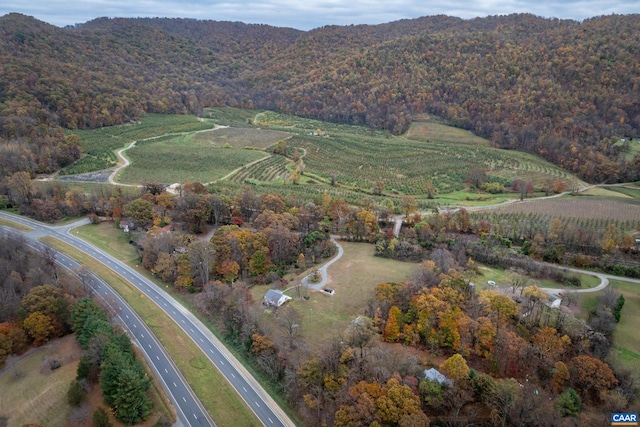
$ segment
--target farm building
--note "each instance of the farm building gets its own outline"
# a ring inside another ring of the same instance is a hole
[[[424,371],[425,379],[431,380],[432,381],[436,381],[441,384],[444,384],[449,386],[453,385],[453,381],[440,372],[436,369],[432,368]]]
[[[282,292],[278,290],[271,289],[267,291],[264,297],[263,304],[267,306],[275,307],[279,307],[291,299],[291,297],[287,296]]]

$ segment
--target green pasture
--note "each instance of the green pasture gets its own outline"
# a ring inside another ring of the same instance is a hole
[[[621,280],[610,280],[610,285],[621,291],[625,299],[625,304],[621,312],[621,318],[615,329],[613,339],[613,347],[611,351],[611,355],[624,366],[635,370],[637,374],[640,374],[640,340],[638,339],[637,326],[640,319],[640,284]],[[587,320],[591,311],[596,308],[597,298],[604,290],[592,293],[585,293],[579,294],[578,305],[580,309],[578,316],[583,319]]]
[[[623,186],[608,187],[609,191],[620,193],[632,197],[632,198],[640,200],[640,186],[635,185],[631,184],[627,184]]]

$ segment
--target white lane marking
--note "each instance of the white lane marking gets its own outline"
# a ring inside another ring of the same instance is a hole
[[[201,337],[200,340],[203,344],[204,342],[204,341]]]
[[[224,365],[224,363],[221,359],[220,362],[220,364]]]
[[[152,347],[149,343],[148,347],[151,349]]]
[[[196,420],[198,419],[195,413],[193,415]]]
[[[137,325],[135,324],[132,325],[136,328],[137,328]]]
[[[183,395],[183,399],[186,404],[186,399]]]
[[[254,402],[257,407],[261,407],[260,406],[258,402]]]
[[[247,391],[248,392],[246,388],[244,386],[242,387],[246,394]]]
[[[159,361],[160,360],[158,356],[156,355],[157,360]]]
[[[195,333],[194,329],[192,328],[190,329],[192,333]]]
[[[271,421],[269,422],[273,424],[273,422],[269,417],[268,420]]]
[[[177,387],[177,385],[174,381],[173,383],[174,387],[178,388]]]
[[[128,320],[129,318],[129,317],[126,313],[125,316]]]
[[[232,372],[231,374],[233,378],[236,378],[234,374]]]
[[[142,338],[144,338],[144,334],[140,333],[142,334],[140,334]]]
[[[168,373],[168,371],[165,367],[164,371],[165,369],[165,373]]]

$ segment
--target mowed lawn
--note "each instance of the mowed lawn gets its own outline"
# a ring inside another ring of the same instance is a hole
[[[611,280],[610,284],[614,286],[621,291],[625,299],[625,303],[621,313],[621,317],[614,333],[614,350],[618,360],[627,366],[636,370],[636,373],[640,374],[640,337],[638,334],[638,322],[640,319],[640,284],[635,283]]]
[[[335,290],[335,294],[331,296],[320,292],[309,292],[309,300],[297,299],[297,293],[293,290],[288,293],[295,298],[290,303],[303,314],[302,330],[308,344],[312,348],[320,347],[322,343],[338,332],[342,332],[347,324],[359,314],[363,314],[369,300],[373,297],[375,288],[378,284],[394,281],[403,281],[412,277],[419,264],[396,261],[374,256],[375,247],[371,244],[361,243],[340,242],[344,249],[344,255],[335,263],[328,268],[328,280],[327,287]],[[261,287],[264,292],[267,288]]]

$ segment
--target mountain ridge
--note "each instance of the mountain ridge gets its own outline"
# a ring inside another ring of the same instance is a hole
[[[628,162],[620,159],[625,147],[614,142],[640,136],[640,104],[638,100],[640,41],[640,15],[611,15],[579,21],[541,18],[527,13],[465,20],[441,15],[376,25],[326,26],[307,31],[263,25],[175,18],[101,18],[62,29],[19,13],[0,16],[0,126],[1,150],[19,141],[33,146],[21,154],[30,156],[30,173],[53,171],[70,158],[45,162],[33,145],[34,138],[53,139],[54,152],[66,150],[58,128],[92,128],[128,122],[145,113],[200,113],[204,107],[225,105],[267,109],[330,121],[351,123],[402,134],[407,129],[413,114],[436,114],[456,125],[491,139],[497,146],[536,153],[592,182],[639,180],[640,156]],[[17,168],[0,161],[1,176],[16,172]]]

